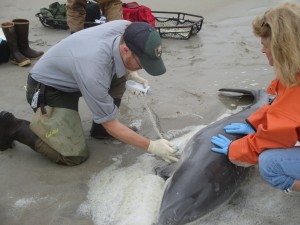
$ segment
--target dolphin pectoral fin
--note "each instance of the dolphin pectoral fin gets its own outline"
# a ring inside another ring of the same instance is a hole
[[[222,88],[218,90],[221,93],[219,94],[228,95],[231,93],[233,96],[237,96],[238,95],[234,95],[233,93],[239,94],[239,96],[244,95],[256,96],[256,92],[255,90],[241,89],[236,89],[226,88]]]
[[[219,99],[227,108],[231,109],[231,110],[236,108],[238,106],[246,106],[252,104],[257,101],[256,100],[257,92],[253,90],[239,89],[237,89],[223,88],[218,90],[219,92]]]

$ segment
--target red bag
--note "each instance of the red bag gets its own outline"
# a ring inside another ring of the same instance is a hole
[[[145,6],[141,5],[140,5],[136,2],[131,2],[127,3],[123,3],[122,5],[123,9],[123,18],[132,22],[146,22],[150,24],[155,27],[155,18],[151,11],[151,9]]]

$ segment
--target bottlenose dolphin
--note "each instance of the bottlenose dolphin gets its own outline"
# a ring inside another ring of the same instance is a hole
[[[227,156],[210,151],[212,147],[216,147],[211,142],[211,137],[218,134],[222,134],[232,140],[242,137],[242,135],[236,134],[226,134],[223,127],[228,124],[235,122],[243,122],[251,114],[263,105],[269,102],[269,95],[263,90],[253,91],[255,90],[233,89],[221,89],[218,91],[226,93],[231,92],[245,94],[253,97],[253,103],[246,107],[241,111],[236,114],[229,116],[207,126],[195,134],[188,142],[184,148],[180,161],[172,175],[168,180],[164,191],[157,222],[158,225],[183,225],[193,221],[207,214],[226,201],[233,195],[243,181],[247,176],[249,168],[235,166],[228,160]]]

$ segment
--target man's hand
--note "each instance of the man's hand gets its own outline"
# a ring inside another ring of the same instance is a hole
[[[172,148],[173,144],[168,141],[164,139],[158,139],[160,140],[150,141],[150,144],[147,150],[148,151],[160,157],[169,163],[173,162],[177,162],[178,160],[175,156],[176,152],[177,151]]]
[[[139,76],[137,72],[133,71],[135,72],[131,72],[127,75],[127,79],[129,80],[133,80],[139,83],[143,84],[144,88],[147,88],[149,86],[148,82],[149,81]]]
[[[248,124],[244,123],[231,123],[231,124],[224,127],[224,129],[226,132],[227,133],[242,134],[246,134],[255,133],[255,132],[252,127]]]
[[[211,150],[215,152],[220,153],[227,155],[228,153],[228,148],[230,144],[232,141],[227,138],[224,136],[220,134],[218,136],[214,136],[211,138],[211,142],[220,148],[211,148]]]

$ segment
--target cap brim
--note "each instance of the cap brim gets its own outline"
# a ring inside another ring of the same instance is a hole
[[[164,74],[166,72],[166,68],[162,59],[163,58],[153,59],[152,59],[148,57],[144,56],[145,57],[140,57],[139,59],[143,67],[146,71],[148,73],[153,76],[158,76]]]

